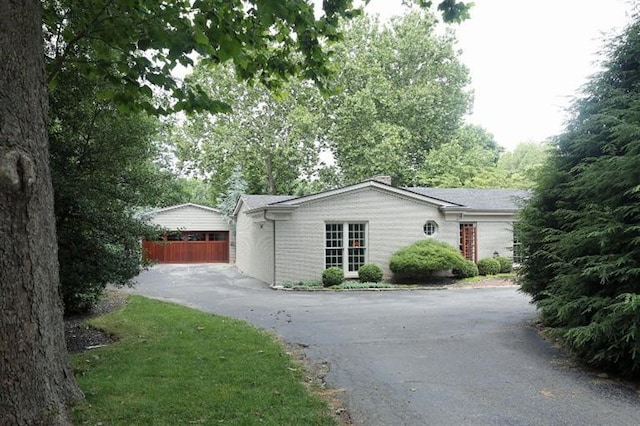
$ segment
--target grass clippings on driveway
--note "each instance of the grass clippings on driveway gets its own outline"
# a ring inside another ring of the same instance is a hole
[[[75,425],[132,425],[227,424],[295,425],[300,424],[335,425],[326,402],[311,394],[304,382],[304,368],[292,360],[279,343],[269,334],[238,320],[216,316],[180,306],[132,296],[127,305],[112,313],[91,320],[91,326],[106,330],[119,338],[118,342],[102,348],[90,350],[73,356],[72,363],[78,381],[86,396],[86,402],[74,408]]]

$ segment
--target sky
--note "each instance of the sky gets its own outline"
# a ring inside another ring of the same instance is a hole
[[[454,27],[458,36],[458,47],[462,50],[461,59],[470,70],[474,100],[473,113],[467,118],[468,122],[480,125],[493,134],[497,142],[508,150],[512,150],[520,142],[541,142],[561,132],[568,116],[566,110],[589,77],[598,70],[598,57],[606,39],[605,34],[618,34],[630,19],[634,5],[628,0],[475,0],[470,19]],[[371,0],[365,10],[370,14],[378,14],[383,20],[405,12],[400,0]]]

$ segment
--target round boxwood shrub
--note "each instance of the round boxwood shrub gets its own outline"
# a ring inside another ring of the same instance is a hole
[[[478,268],[479,274],[484,276],[489,275],[494,275],[499,273],[501,266],[499,261],[495,258],[483,258],[478,261]]]
[[[479,275],[478,266],[474,262],[466,259],[462,266],[453,269],[452,271],[453,275],[459,278],[467,278],[474,277]]]
[[[513,268],[513,264],[512,260],[506,257],[500,257],[495,258],[500,264],[500,273],[508,273],[512,272]]]
[[[322,276],[322,280],[323,286],[328,287],[341,284],[344,280],[344,273],[342,269],[337,267],[331,267],[324,270]]]
[[[360,282],[367,282],[376,283],[381,281],[383,276],[383,272],[381,268],[377,265],[372,263],[368,263],[361,266],[358,270],[358,275]]]
[[[460,253],[458,249],[446,243],[431,239],[419,241],[401,249],[394,253],[390,260],[390,269],[402,279],[407,278],[419,279],[431,277],[435,272],[443,270],[448,270],[460,267],[464,264],[465,259]]]

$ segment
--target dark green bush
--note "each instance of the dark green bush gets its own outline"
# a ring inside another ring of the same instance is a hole
[[[459,278],[467,278],[474,277],[479,275],[478,267],[473,261],[465,260],[462,266],[455,268],[454,267],[452,271],[453,275]]]
[[[608,297],[581,297],[576,301],[564,300],[563,306],[568,307],[580,320],[574,322],[574,326],[553,329],[552,335],[557,336],[569,346],[573,353],[590,364],[597,367],[630,377],[640,377],[640,360],[632,354],[637,353],[638,345],[637,331],[640,327],[640,295],[636,293],[624,293],[614,298]],[[546,315],[556,313],[557,300],[545,299],[541,305],[545,309],[542,313],[542,318],[546,322]],[[586,325],[576,325],[584,320],[585,314],[575,310],[586,307],[591,308],[593,313],[590,322]],[[551,320],[563,323],[561,318],[557,317]],[[550,302],[551,309],[546,309],[546,302]]]
[[[358,271],[358,275],[360,282],[367,282],[376,283],[381,281],[383,276],[383,270],[377,265],[372,263],[368,263],[361,266]]]
[[[428,278],[438,271],[452,269],[462,267],[465,261],[463,257],[457,249],[449,244],[431,239],[427,240],[422,240],[401,249],[393,254],[390,261],[390,270],[402,278]]]
[[[479,274],[484,276],[489,275],[495,275],[499,273],[501,269],[501,265],[497,258],[483,258],[478,261],[478,268]]]
[[[521,211],[520,220],[515,228],[520,244],[522,259],[518,275],[522,290],[531,295],[541,314],[542,324],[553,329],[582,361],[596,367],[610,369],[629,378],[640,378],[640,199],[639,183],[640,141],[638,137],[640,106],[640,68],[637,63],[640,56],[640,19],[637,15],[623,33],[608,44],[608,57],[603,64],[603,70],[592,77],[571,109],[572,116],[564,132],[556,137],[548,161],[540,170],[532,195]]]
[[[326,269],[325,269],[322,275],[322,280],[323,286],[328,287],[341,284],[344,280],[344,273],[342,269],[337,267],[331,267]]]
[[[508,273],[512,272],[513,268],[513,261],[510,259],[506,257],[501,256],[501,257],[494,258],[499,262],[500,266],[500,273]]]

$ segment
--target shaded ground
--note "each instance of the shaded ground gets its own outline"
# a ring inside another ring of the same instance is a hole
[[[101,301],[87,314],[65,317],[64,321],[66,342],[67,350],[71,353],[77,353],[91,348],[109,344],[115,341],[114,337],[104,332],[91,327],[85,324],[88,319],[106,314],[127,303],[127,299],[128,295],[114,290],[106,291]]]

